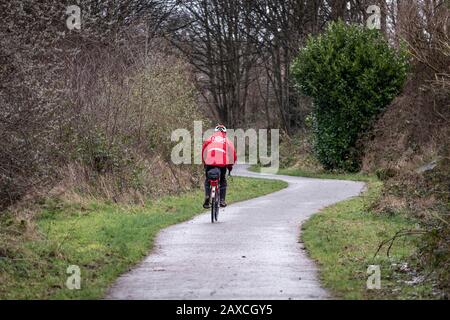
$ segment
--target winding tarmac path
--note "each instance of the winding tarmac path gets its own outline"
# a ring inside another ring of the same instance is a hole
[[[210,224],[210,213],[200,215],[187,222],[169,227],[161,231],[156,240],[154,248],[144,260],[132,270],[122,275],[108,291],[105,299],[294,299],[330,299],[328,292],[321,287],[316,276],[316,266],[307,256],[299,240],[301,223],[324,207],[357,195],[362,191],[365,183],[348,181],[315,179],[298,177],[259,174],[247,171],[245,166],[237,166],[233,173],[240,176],[256,177],[283,180],[289,183],[288,187],[280,191],[254,199],[233,204],[221,210],[218,223]]]

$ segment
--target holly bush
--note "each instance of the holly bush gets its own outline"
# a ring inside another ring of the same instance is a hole
[[[312,118],[314,142],[314,150],[319,160],[326,169],[357,171],[360,166],[361,151],[357,143],[362,134],[369,130],[375,119],[392,100],[400,93],[407,76],[409,61],[406,50],[391,48],[379,30],[370,30],[358,25],[348,25],[340,21],[330,23],[325,33],[314,37],[310,37],[293,62],[291,69],[296,85],[301,92],[313,98],[313,111]]]

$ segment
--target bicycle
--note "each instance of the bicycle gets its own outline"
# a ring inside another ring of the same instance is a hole
[[[219,213],[220,207],[220,172],[216,171],[212,171],[211,173],[208,173],[208,177],[209,183],[211,190],[210,196],[211,206],[211,223],[217,222],[218,220]],[[231,171],[232,170],[228,169],[228,176],[231,177]]]

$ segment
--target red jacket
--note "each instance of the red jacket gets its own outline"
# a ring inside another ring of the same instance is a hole
[[[203,164],[212,166],[223,167],[227,166],[232,165],[237,161],[237,157],[235,149],[233,143],[227,138],[225,133],[219,131],[214,133],[211,137],[204,142],[202,148],[202,158]]]

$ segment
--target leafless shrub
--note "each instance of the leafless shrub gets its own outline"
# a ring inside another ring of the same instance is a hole
[[[3,22],[0,27],[0,131],[2,138],[0,142],[0,210],[33,193],[39,194],[55,185],[61,178],[62,169],[75,162],[83,166],[86,181],[93,183],[108,175],[114,192],[142,188],[138,172],[145,169],[147,161],[158,158],[167,162],[168,132],[177,126],[185,126],[197,115],[194,111],[196,97],[189,83],[184,65],[175,57],[166,57],[163,41],[157,39],[163,29],[168,7],[164,1],[84,1],[80,4],[83,14],[81,30],[69,31],[66,27],[65,4],[47,0],[25,2],[14,0],[0,3],[0,17]]]

